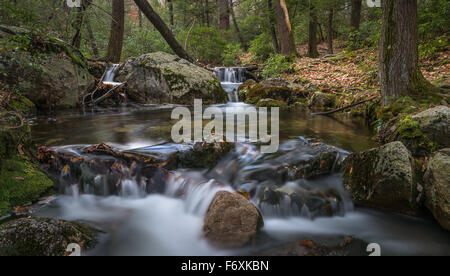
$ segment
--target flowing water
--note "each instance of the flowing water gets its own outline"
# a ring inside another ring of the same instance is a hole
[[[245,68],[235,67],[237,68],[230,68],[218,67],[214,69],[215,74],[221,83],[223,88],[227,93],[229,102],[239,102],[238,88],[245,80],[244,71],[245,73]]]
[[[123,83],[117,82],[115,82],[114,79],[117,72],[120,68],[120,64],[112,64],[106,71],[104,76],[103,79],[103,84],[107,85],[116,86],[120,85]]]
[[[40,211],[39,216],[85,221],[106,230],[99,245],[87,254],[94,255],[231,255],[252,254],[255,250],[277,245],[284,242],[311,239],[326,239],[351,235],[370,243],[377,243],[381,245],[383,255],[450,255],[450,236],[431,219],[414,218],[393,214],[361,209],[354,209],[349,196],[343,188],[341,176],[337,173],[305,180],[285,180],[269,175],[276,164],[310,157],[307,137],[320,140],[336,147],[337,157],[333,167],[337,166],[349,152],[363,150],[375,146],[371,139],[372,133],[362,120],[349,117],[313,117],[304,111],[280,111],[281,155],[262,154],[255,145],[240,143],[211,170],[178,169],[169,175],[165,188],[158,194],[147,195],[143,182],[127,172],[131,169],[123,166],[120,189],[113,193],[106,188],[107,174],[98,173],[91,184],[76,182],[61,173],[62,185],[58,199]],[[169,120],[173,106],[168,105],[125,106],[117,109],[93,109],[87,112],[67,111],[51,118],[39,117],[32,120],[32,134],[38,144],[52,146],[55,150],[76,156],[86,155],[82,150],[85,146],[105,142],[127,152],[156,153],[160,156],[188,149],[189,145],[169,144],[171,129],[175,121]],[[212,199],[218,190],[243,190],[249,192],[252,200],[260,209],[265,221],[263,231],[265,238],[254,246],[237,250],[221,250],[210,246],[202,237],[203,218]],[[335,196],[316,200],[330,205],[334,216],[323,216],[310,205],[293,205],[295,198],[284,196],[276,206],[264,204],[258,196],[262,187],[270,187],[273,183],[287,196],[290,191],[309,193],[313,190],[332,191]],[[243,79],[239,69],[221,68],[215,71],[224,84],[232,83],[237,87],[229,90],[233,94]],[[217,106],[223,108],[245,105],[237,102]]]

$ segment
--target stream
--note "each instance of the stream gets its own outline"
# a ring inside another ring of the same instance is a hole
[[[339,202],[330,202],[334,216],[321,216],[306,205],[297,209],[291,207],[290,202],[281,201],[277,207],[263,205],[256,195],[260,188],[247,179],[252,172],[261,172],[265,162],[258,162],[270,157],[259,152],[253,144],[237,143],[234,150],[224,157],[212,170],[190,169],[177,169],[171,174],[163,192],[148,195],[137,180],[130,177],[122,178],[121,189],[115,194],[84,186],[79,183],[67,183],[59,189],[60,194],[55,200],[38,211],[37,216],[83,221],[106,230],[101,236],[99,245],[94,249],[83,253],[89,255],[191,255],[195,256],[230,255],[252,255],[256,252],[288,242],[310,239],[331,242],[342,237],[353,236],[368,243],[379,243],[383,255],[450,255],[450,237],[433,219],[417,218],[365,209],[354,208],[349,196],[343,187],[340,173],[295,181],[287,181],[276,184],[284,190],[304,191],[312,187],[321,191],[333,190],[338,194]],[[81,148],[103,142],[123,151],[169,153],[185,146],[170,143],[171,130],[176,121],[169,120],[173,105],[129,105],[116,108],[94,108],[87,110],[69,110],[52,117],[37,117],[32,119],[32,135],[37,144],[48,146],[57,151],[82,156]],[[280,111],[280,149],[292,158],[304,158],[308,152],[301,150],[312,141],[319,141],[337,148],[339,163],[351,152],[368,149],[376,145],[371,139],[373,134],[363,120],[346,116],[326,117],[320,116],[312,117],[305,111],[291,111]],[[252,200],[259,207],[264,218],[263,238],[256,244],[241,249],[224,250],[211,247],[202,236],[203,218],[216,192],[222,190],[251,190]],[[228,94],[229,103],[216,106],[222,108],[246,105],[239,102],[237,87],[244,81],[241,68],[217,68],[216,73]],[[276,181],[268,177],[267,181]]]

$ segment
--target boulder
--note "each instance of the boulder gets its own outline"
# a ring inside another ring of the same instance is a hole
[[[418,122],[420,130],[432,141],[442,146],[446,147],[450,147],[450,108],[447,106],[438,106],[419,113],[411,117],[414,121]]]
[[[77,50],[68,45],[64,42],[55,38],[35,34],[23,30],[19,33],[15,33],[15,29],[10,30],[3,26],[0,30],[0,37],[2,48],[0,58],[0,78],[11,87],[15,87],[24,96],[33,102],[39,110],[52,110],[56,108],[63,108],[76,107],[80,102],[81,97],[95,86],[95,81],[89,72],[82,56]]]
[[[263,226],[263,219],[256,207],[248,200],[244,196],[224,191],[220,191],[216,195],[208,209],[205,217],[203,230],[205,236],[211,244],[220,247],[228,248],[239,247],[249,244],[255,237],[259,231]]]
[[[426,200],[425,204],[443,228],[450,230],[450,149],[446,148],[434,154],[429,161],[427,170],[424,177],[425,182]]]
[[[387,144],[381,147],[358,153],[351,154],[344,162],[344,170],[343,181],[344,185],[352,194],[353,199],[356,205],[390,210],[405,213],[415,213],[418,201],[420,201],[420,188],[416,187],[414,176],[413,159],[408,149],[399,141]]]
[[[96,236],[98,230],[82,224],[53,219],[43,218],[23,218],[8,222],[0,226],[0,256],[64,256],[71,253],[66,251],[68,245],[73,243],[77,244],[84,250],[91,248],[96,244]]]
[[[334,108],[336,104],[336,96],[332,94],[325,93],[319,92],[315,92],[309,101],[309,107],[312,108],[317,108],[321,109],[328,108]]]
[[[295,100],[297,93],[295,90],[295,85],[290,83],[283,79],[268,79],[256,84],[253,80],[246,81],[239,89],[239,96],[246,100],[244,102],[251,104],[257,104],[261,100],[267,99],[271,99],[283,102],[286,104],[291,104]]]
[[[255,105],[258,107],[280,107],[284,108],[288,105],[285,102],[277,100],[271,99],[262,99]]]
[[[177,104],[193,104],[194,99],[203,99],[203,104],[213,104],[226,102],[227,96],[220,83],[213,73],[176,56],[162,52],[148,53],[135,58],[128,59],[120,69],[116,77],[116,81],[127,83],[127,93],[129,98],[134,101],[139,103],[148,104],[170,103]]]

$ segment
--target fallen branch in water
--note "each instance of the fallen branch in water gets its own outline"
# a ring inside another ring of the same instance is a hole
[[[352,104],[344,107],[329,111],[325,112],[315,113],[310,114],[313,116],[328,115],[329,115],[343,111],[347,109],[355,107],[365,103],[373,100],[379,97],[379,95],[374,95],[376,96],[371,97],[368,99]]]
[[[125,85],[125,83],[122,83],[122,84],[115,86],[112,88],[106,93],[92,102],[92,105],[95,105],[110,97],[116,89],[117,89]]]

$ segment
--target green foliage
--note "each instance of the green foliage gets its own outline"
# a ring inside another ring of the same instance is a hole
[[[441,36],[430,40],[420,44],[419,47],[419,54],[421,58],[430,57],[444,50],[445,50],[445,48],[449,46],[449,38],[446,36]]]
[[[279,77],[280,74],[290,72],[291,68],[291,62],[289,58],[287,57],[276,54],[274,54],[270,56],[270,57],[264,64],[264,68],[262,74],[263,78],[272,78]]]
[[[348,39],[345,43],[347,50],[355,50],[360,49],[366,47],[374,47],[378,45],[380,40],[381,30],[381,20],[374,21],[366,21],[362,22],[359,31],[353,31],[348,34]]]
[[[122,59],[126,59],[130,57],[135,57],[147,53],[162,51],[168,53],[172,53],[171,49],[163,38],[158,31],[150,29],[137,28],[130,34],[124,40]]]
[[[223,59],[222,64],[225,66],[231,66],[237,64],[239,61],[239,55],[242,54],[241,44],[228,44],[227,43],[226,48],[223,54]]]
[[[441,36],[449,33],[450,19],[450,1],[435,1],[420,1],[419,6],[419,33],[421,40],[428,40],[432,39],[437,36]]]
[[[195,27],[191,31],[187,30],[178,35],[178,39],[182,45],[183,45],[187,39],[187,51],[196,59],[204,63],[216,64],[220,64],[222,61],[222,54],[224,53],[227,46],[227,42],[220,36],[221,32],[214,27]]]
[[[274,53],[274,49],[272,43],[270,35],[267,33],[263,33],[259,35],[250,43],[250,45],[249,52],[254,53],[257,61],[263,61],[270,57],[270,55]]]

